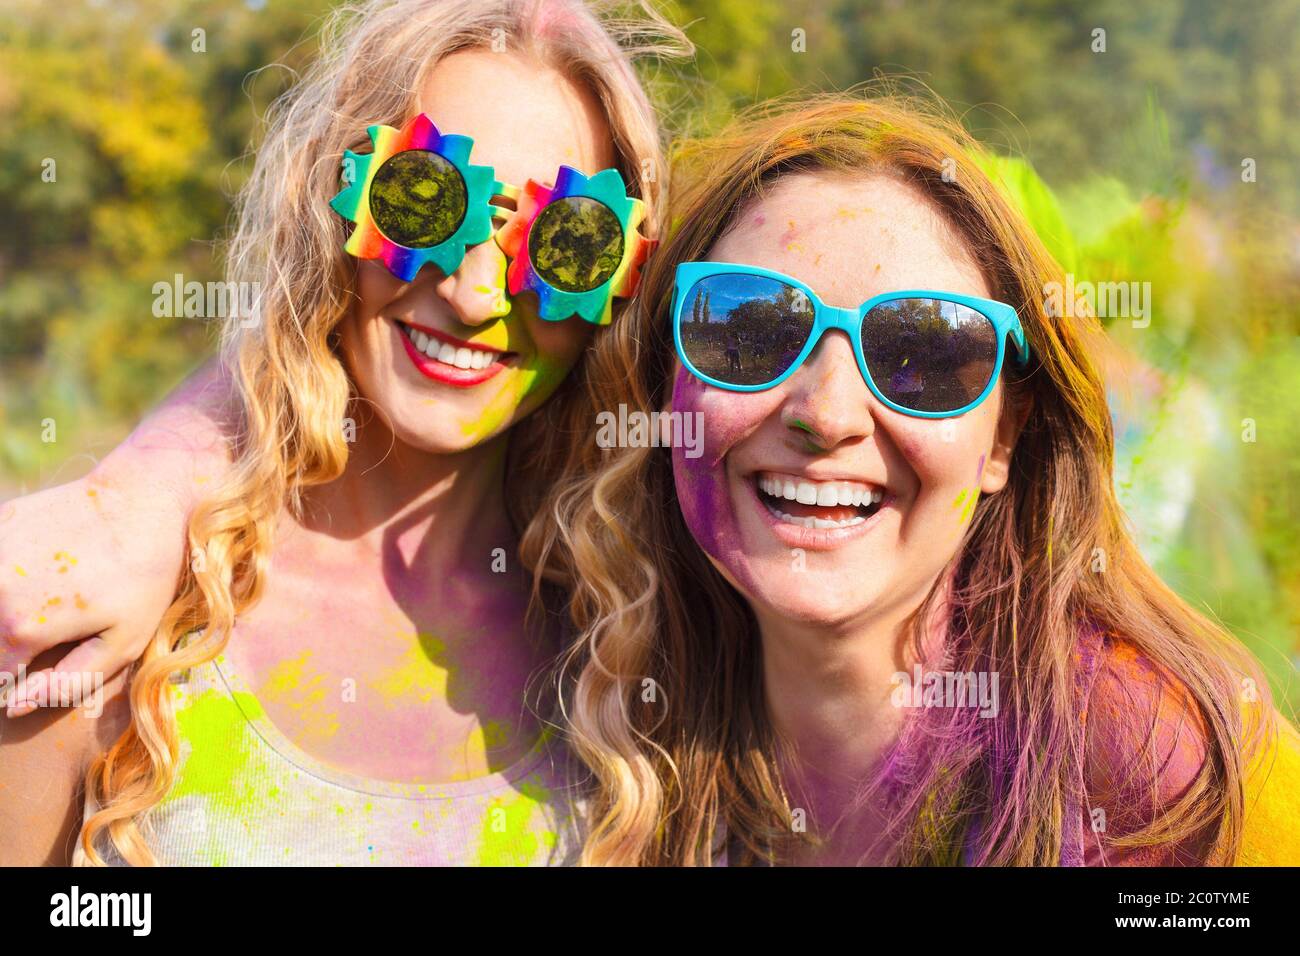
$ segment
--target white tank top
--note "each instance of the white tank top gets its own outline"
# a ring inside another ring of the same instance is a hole
[[[581,847],[581,803],[575,783],[575,764],[562,742],[547,734],[524,759],[498,773],[449,784],[396,783],[355,776],[311,757],[279,731],[223,655],[189,671],[171,685],[180,739],[179,769],[169,794],[143,819],[141,833],[162,866],[562,865],[575,863]],[[105,836],[96,845],[106,862],[123,865]],[[72,862],[85,862],[79,839]],[[97,809],[87,797],[86,817]]]

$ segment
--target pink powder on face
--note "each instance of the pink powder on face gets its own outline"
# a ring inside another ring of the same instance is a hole
[[[713,457],[707,425],[703,436],[703,454],[696,458],[686,458],[685,448],[674,446],[672,452],[674,475],[678,498],[686,523],[697,541],[706,552],[718,557],[715,548],[718,537],[717,527],[720,513],[727,510],[725,474]],[[679,368],[674,384],[673,397],[673,410],[693,415],[697,410],[698,398],[706,386],[683,368]]]
[[[744,590],[753,592],[754,578],[742,541],[737,515],[731,498],[725,460],[726,452],[747,433],[754,423],[746,421],[740,414],[729,420],[717,414],[718,409],[714,408],[704,417],[703,452],[698,458],[687,458],[686,449],[678,444],[672,448],[673,471],[678,503],[687,526],[699,546],[727,570]],[[686,415],[701,411],[701,398],[711,390],[685,369],[679,367],[674,383],[672,408]],[[728,402],[728,406],[740,411],[744,404]]]

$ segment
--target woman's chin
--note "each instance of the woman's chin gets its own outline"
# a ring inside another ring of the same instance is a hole
[[[808,627],[834,629],[849,623],[869,610],[872,597],[860,588],[846,589],[824,579],[820,582],[812,571],[799,572],[787,570],[783,575],[758,576],[753,582],[755,592],[747,597],[764,606],[780,619]]]
[[[422,422],[418,425],[397,421],[394,426],[394,438],[404,446],[419,453],[433,455],[452,455],[466,451],[481,444],[491,437],[473,420],[460,421],[455,416],[445,416],[439,421]],[[422,411],[423,417],[431,417],[430,411],[426,409]]]

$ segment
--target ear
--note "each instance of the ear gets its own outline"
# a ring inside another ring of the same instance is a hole
[[[1034,406],[1033,396],[1027,392],[1016,401],[1008,401],[1003,404],[994,436],[994,444],[988,455],[980,480],[980,491],[984,494],[993,494],[1003,489],[1007,483],[1012,455],[1020,434]]]

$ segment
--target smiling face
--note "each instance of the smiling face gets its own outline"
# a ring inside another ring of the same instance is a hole
[[[354,307],[339,329],[345,358],[359,394],[379,408],[401,442],[428,452],[449,453],[472,447],[502,432],[541,406],[580,358],[594,327],[577,317],[551,323],[538,317],[536,297],[529,292],[512,299],[503,286],[507,259],[491,239],[469,249],[459,270],[447,277],[428,264],[409,284],[396,279],[379,261],[357,260]],[[447,56],[431,71],[418,106],[443,131],[473,138],[472,163],[493,166],[499,181],[521,185],[531,179],[551,183],[561,163],[594,173],[616,163],[611,134],[598,101],[590,91],[548,67],[516,54],[470,50]]]
[[[1006,408],[1001,382],[980,406],[958,417],[940,420],[911,417],[887,408],[871,394],[858,368],[849,338],[836,330],[824,336],[802,367],[779,387],[743,394],[706,386],[676,362],[671,410],[704,414],[704,451],[695,459],[675,447],[672,458],[678,497],[688,528],[719,571],[748,598],[759,616],[833,627],[848,627],[871,616],[909,611],[919,603],[956,553],[978,496],[1003,489],[1020,417]],[[972,255],[938,209],[916,188],[889,176],[801,173],[785,177],[738,214],[730,230],[710,250],[706,259],[765,267],[804,281],[829,305],[854,308],[877,294],[913,288],[995,298]]]

